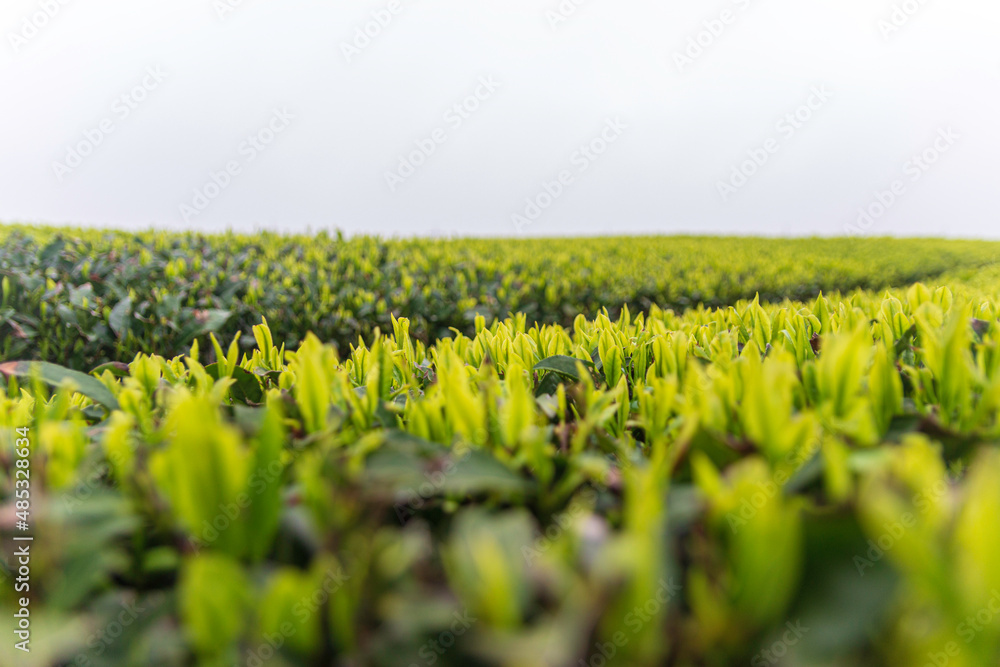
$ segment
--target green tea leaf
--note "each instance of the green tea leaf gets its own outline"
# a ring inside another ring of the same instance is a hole
[[[12,361],[0,363],[0,374],[8,378],[13,376],[28,379],[36,373],[41,380],[47,384],[57,387],[62,385],[66,382],[70,382],[76,391],[110,410],[117,410],[119,406],[118,401],[108,389],[98,380],[94,377],[47,362]]]

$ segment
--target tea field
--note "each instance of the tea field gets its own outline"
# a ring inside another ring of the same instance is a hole
[[[490,321],[520,312],[530,323],[570,325],[579,313],[594,319],[603,307],[616,317],[624,304],[635,314],[655,305],[680,311],[700,305],[722,307],[760,295],[762,302],[811,299],[820,293],[907,285],[959,269],[972,270],[1000,263],[1000,245],[964,241],[831,239],[769,240],[746,238],[646,237],[543,240],[381,240],[374,238],[343,239],[323,233],[313,238],[266,233],[254,236],[134,233],[0,226],[0,352],[8,359],[44,359],[86,371],[104,361],[131,361],[137,352],[172,357],[187,351],[195,338],[211,332],[244,333],[243,350],[252,346],[251,327],[267,317],[276,338],[294,350],[309,331],[345,350],[376,331],[390,332],[392,314],[410,319],[412,336],[428,344],[457,330],[470,335],[477,314]]]
[[[0,227],[0,581],[0,665],[184,665],[449,667],[984,666],[1000,662],[1000,244],[966,241],[863,239],[624,238],[445,241],[258,235],[208,236]]]

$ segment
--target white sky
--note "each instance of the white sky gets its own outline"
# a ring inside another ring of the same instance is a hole
[[[849,224],[869,234],[999,237],[1000,122],[1000,3],[995,0],[680,0],[581,0],[573,15],[553,28],[547,15],[561,0],[402,0],[390,23],[348,62],[342,47],[390,0],[339,3],[302,0],[1,0],[0,10],[0,220],[130,227],[297,230],[327,228],[387,235],[536,235],[693,232],[782,235],[843,234]],[[392,192],[385,175],[439,127],[443,144]],[[682,72],[674,56],[726,9],[731,21]],[[753,152],[772,150],[764,166],[724,198],[718,187]],[[56,174],[71,147],[86,144],[103,122],[114,129],[70,173]],[[794,132],[776,123],[808,102],[813,89],[823,87],[830,93]],[[617,118],[606,152],[592,160],[576,152]],[[948,127],[953,138],[936,142],[946,151],[924,169],[906,161],[930,148]],[[897,31],[885,36],[878,23],[891,17],[895,4],[916,10]],[[527,197],[544,203],[562,171],[567,184],[529,225]],[[484,99],[465,119],[446,112],[478,89]],[[269,125],[282,129],[261,152],[243,143]],[[233,161],[238,171],[217,194],[209,175]],[[35,32],[24,26],[50,1],[59,10]],[[145,79],[150,89],[130,110],[119,100]],[[858,208],[878,209],[881,190],[886,212],[857,227]],[[215,198],[194,216],[195,190],[206,187]],[[492,93],[477,82],[483,76],[500,84]],[[239,5],[221,18],[217,7],[228,1]],[[161,69],[162,83],[146,76],[147,68]],[[275,119],[276,108],[295,118]]]

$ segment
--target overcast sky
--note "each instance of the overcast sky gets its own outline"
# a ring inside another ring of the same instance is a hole
[[[1,0],[0,16],[0,221],[147,228],[320,230],[389,235],[541,235],[681,232],[792,235],[874,234],[1000,237],[1000,4],[995,0],[563,0],[384,0],[341,2],[293,0]]]

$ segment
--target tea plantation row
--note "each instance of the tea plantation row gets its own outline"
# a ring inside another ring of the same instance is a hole
[[[700,304],[717,308],[759,295],[763,302],[814,298],[818,293],[903,286],[956,269],[972,269],[1000,261],[1000,245],[960,241],[872,239],[792,240],[669,237],[517,240],[412,240],[344,239],[323,234],[313,237],[262,234],[253,236],[115,232],[0,226],[0,357],[43,359],[86,371],[105,361],[130,360],[138,351],[171,357],[187,349],[195,337],[210,332],[242,332],[251,345],[250,328],[267,316],[276,337],[295,348],[308,331],[345,349],[378,329],[389,331],[391,314],[410,318],[412,335],[426,344],[456,329],[469,335],[477,314],[491,320],[522,312],[530,322],[568,324],[580,313],[592,318],[606,306],[614,317],[624,303],[635,313],[648,310],[653,305],[681,310]]]

